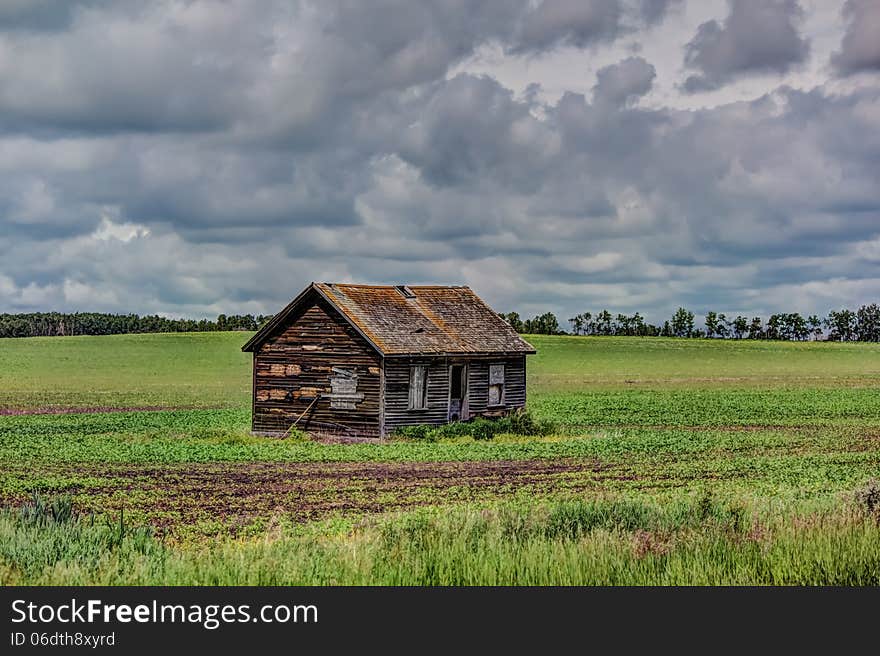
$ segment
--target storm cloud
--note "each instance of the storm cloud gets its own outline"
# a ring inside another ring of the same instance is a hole
[[[70,3],[12,2],[0,8],[0,311],[61,310],[135,311],[195,316],[237,312],[274,313],[310,280],[470,284],[500,311],[573,313],[603,307],[662,319],[678,306],[753,314],[781,310],[811,312],[878,300],[880,281],[880,82],[862,26],[871,20],[870,3],[846,2],[840,26],[822,25],[795,2],[712,4],[639,0],[471,2],[253,2],[249,0],[137,3],[82,0]],[[830,29],[840,30],[830,47],[810,35]],[[859,85],[835,86],[836,77],[861,73]]]
[[[880,71],[880,4],[871,0],[847,0],[842,11],[847,22],[847,28],[839,50],[832,57],[832,62],[838,73],[846,75],[863,71]]]
[[[740,76],[764,73],[785,73],[805,60],[809,51],[809,43],[798,33],[798,24],[803,15],[803,11],[796,0],[730,0],[729,15],[721,22],[715,18],[700,25],[695,36],[685,47],[685,61],[688,67],[700,71],[685,80],[684,89],[691,92],[718,88]]]

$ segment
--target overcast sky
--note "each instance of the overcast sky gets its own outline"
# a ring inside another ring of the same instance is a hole
[[[580,310],[638,311],[659,322],[679,306],[752,315],[781,311],[818,312],[880,300],[880,5],[876,0],[683,0],[321,1],[0,0],[0,312],[55,310],[119,311],[196,317],[239,312],[274,313],[311,280],[468,284],[499,311],[557,312],[563,321]]]

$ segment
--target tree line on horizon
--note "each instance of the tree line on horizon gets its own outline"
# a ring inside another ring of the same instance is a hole
[[[272,316],[260,315],[233,315],[219,314],[215,320],[203,319],[178,319],[152,315],[96,313],[87,312],[73,313],[46,312],[40,313],[0,314],[0,337],[25,337],[156,333],[179,332],[248,331],[255,331],[269,320]]]
[[[637,312],[632,315],[616,314],[603,310],[595,315],[588,311],[569,318],[570,331],[563,330],[556,315],[549,312],[524,320],[515,312],[498,314],[519,333],[534,334],[563,334],[605,336],[624,336],[772,340],[795,341],[814,340],[880,342],[880,305],[867,303],[855,311],[847,309],[830,311],[824,318],[814,314],[806,317],[797,312],[772,314],[765,323],[762,317],[747,317],[740,315],[729,319],[725,313],[710,311],[705,315],[703,327],[697,326],[694,312],[680,307],[662,326],[649,323]]]
[[[826,317],[812,315],[805,317],[798,313],[779,313],[771,315],[766,322],[760,317],[737,316],[729,319],[724,313],[707,312],[703,327],[697,326],[695,313],[681,307],[661,326],[648,323],[637,311],[634,315],[616,314],[604,310],[594,315],[590,312],[578,314],[568,320],[570,331],[563,330],[555,314],[549,312],[523,320],[517,312],[499,313],[501,317],[519,333],[536,334],[563,334],[605,336],[653,336],[691,338],[748,339],[800,341],[810,340],[880,342],[880,307],[876,304],[862,305],[857,311],[846,309],[830,311]],[[168,318],[156,315],[45,312],[38,313],[0,314],[0,337],[66,336],[182,332],[256,331],[271,319],[272,315],[218,315],[215,320],[205,319]]]

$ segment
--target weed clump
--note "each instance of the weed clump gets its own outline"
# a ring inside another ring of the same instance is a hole
[[[162,545],[154,539],[152,527],[127,525],[123,511],[116,517],[108,515],[96,522],[96,516],[77,513],[69,496],[61,496],[49,499],[35,493],[29,501],[16,508],[9,507],[0,509],[0,564],[7,573],[0,578],[0,583],[42,581],[54,583],[53,576],[58,575],[63,580],[78,583],[80,579],[91,582],[99,571],[115,568],[123,570],[127,561],[140,556],[154,557],[158,563],[164,555]]]
[[[22,504],[18,510],[18,519],[21,524],[33,527],[68,524],[76,518],[74,513],[72,501],[70,496],[60,496],[50,500],[38,494],[34,494],[29,502]]]
[[[475,440],[490,440],[499,435],[506,434],[530,436],[539,436],[553,434],[556,430],[556,425],[553,421],[536,419],[531,413],[525,411],[513,413],[507,416],[493,419],[479,418],[464,422],[455,422],[439,426],[421,425],[401,427],[395,431],[394,436],[403,439],[421,440],[432,442],[447,439],[469,437]]]
[[[876,479],[870,479],[862,489],[857,490],[855,494],[858,507],[864,511],[868,516],[880,523],[880,482]]]

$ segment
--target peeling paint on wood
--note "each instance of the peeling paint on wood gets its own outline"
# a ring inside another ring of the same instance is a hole
[[[306,430],[352,432],[362,435],[379,435],[379,377],[369,375],[369,368],[381,369],[381,361],[370,345],[330,306],[316,296],[292,318],[290,325],[262,345],[255,355],[253,431],[263,433],[284,433],[299,416],[304,415],[297,426]],[[358,377],[357,394],[363,397],[354,400],[355,408],[331,408],[333,368],[354,372]],[[269,396],[269,389],[283,389],[288,395],[281,400]],[[282,366],[284,376],[272,376],[273,364],[278,372]],[[321,398],[309,408],[316,395]]]

